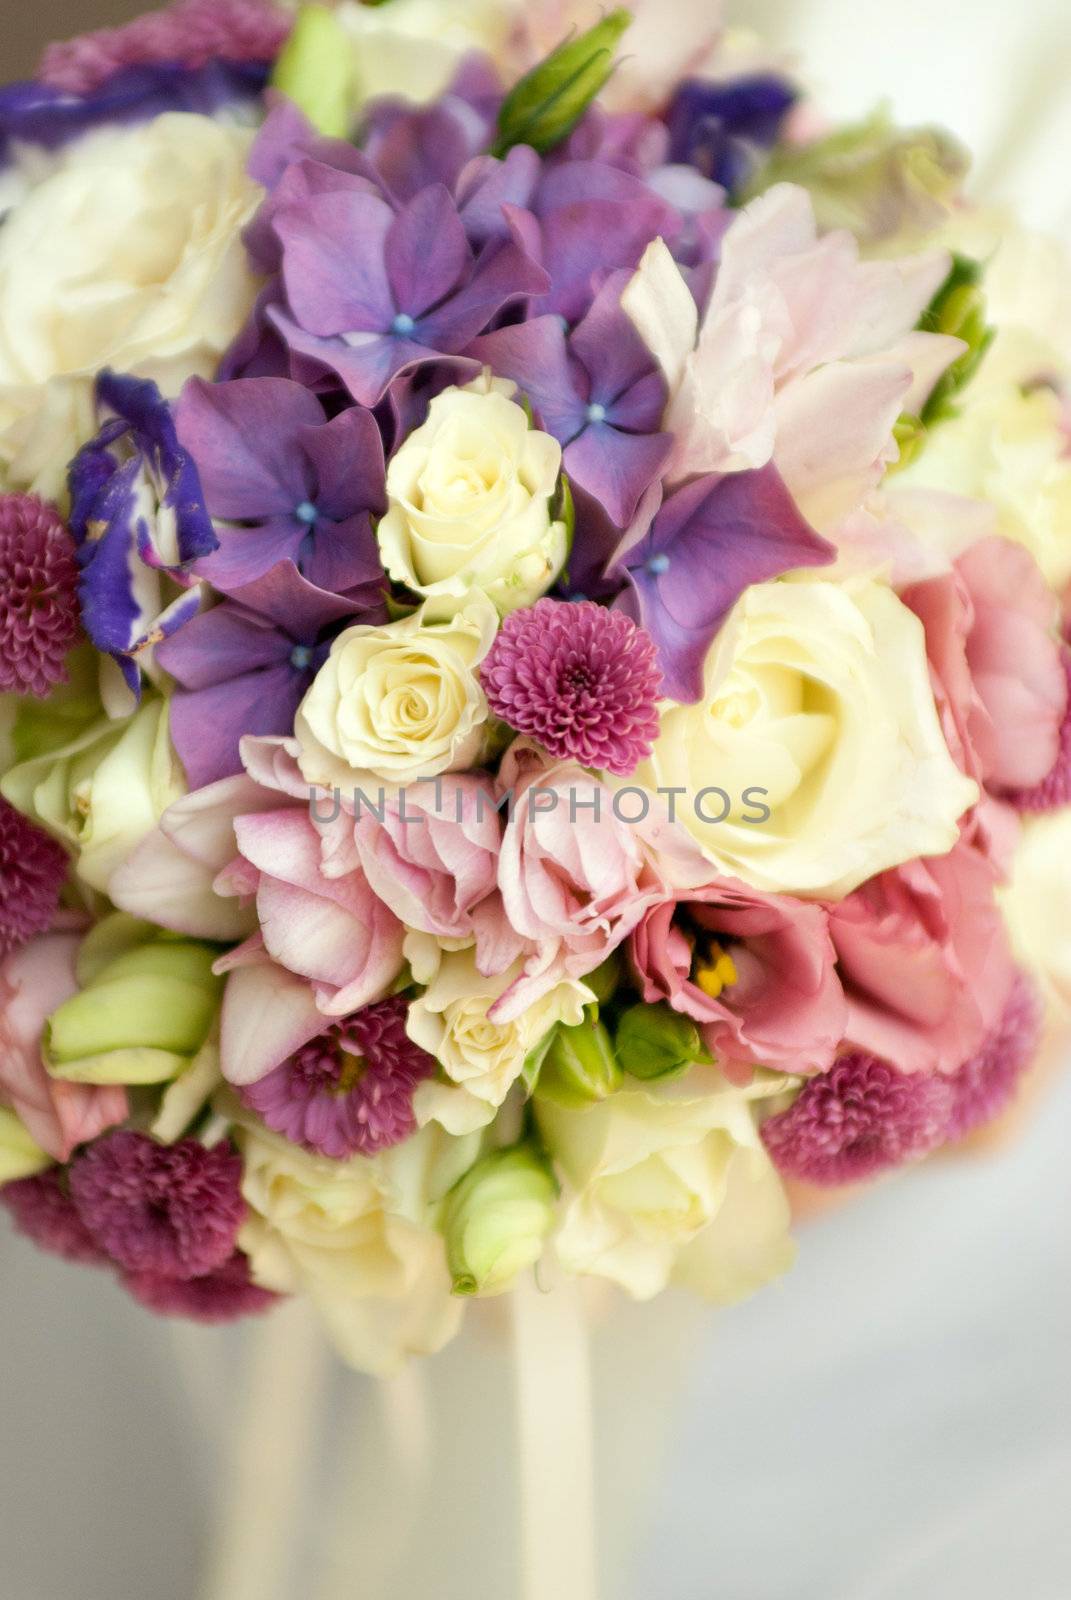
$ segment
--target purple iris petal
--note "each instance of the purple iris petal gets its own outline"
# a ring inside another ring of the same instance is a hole
[[[384,454],[379,430],[370,412],[351,406],[328,422],[317,396],[287,379],[264,377],[211,385],[195,378],[186,387],[175,411],[179,437],[197,461],[208,509],[217,520],[241,526],[217,528],[221,549],[199,565],[198,573],[228,594],[260,578],[280,561],[291,561],[312,585],[371,604],[386,585],[371,521],[386,510]]]
[[[193,458],[179,444],[171,411],[154,383],[104,372],[96,383],[98,407],[104,420],[98,436],[81,450],[70,467],[71,527],[80,563],[79,597],[85,630],[98,649],[116,658],[134,695],[140,691],[140,655],[175,631],[198,605],[198,596],[173,592],[194,584],[193,565],[218,547]]]
[[[617,603],[655,637],[667,695],[681,702],[694,702],[702,695],[703,667],[709,646],[729,611],[747,587],[801,567],[828,565],[837,551],[805,522],[773,465],[722,477],[707,476],[687,485],[664,503],[647,532],[620,551],[616,565],[624,569],[631,584]]]
[[[542,426],[563,444],[565,469],[573,483],[596,497],[618,529],[624,529],[634,517],[638,503],[667,460],[672,441],[660,428],[667,397],[664,382],[655,370],[650,355],[620,308],[620,297],[628,274],[612,274],[596,297],[586,317],[570,336],[557,316],[544,316],[496,331],[474,342],[469,353],[488,363],[494,371],[514,380],[529,398]]]
[[[124,67],[99,88],[85,96],[27,81],[0,88],[0,168],[8,165],[14,146],[25,143],[55,150],[97,127],[148,120],[167,111],[187,111],[210,115],[235,102],[254,99],[263,91],[270,70],[266,64],[216,62],[194,71],[173,63]]]
[[[762,151],[776,144],[786,117],[798,98],[796,89],[784,79],[773,74],[758,74],[726,82],[687,81],[680,86],[670,105],[666,118],[671,140],[670,160],[692,166],[732,193],[749,178]]]
[[[159,650],[157,660],[178,683],[170,702],[170,732],[192,789],[242,771],[238,745],[245,734],[275,736],[291,734],[296,710],[328,653],[331,637],[341,623],[359,620],[359,610],[352,602],[323,593],[304,580],[291,563],[284,563],[216,607],[193,618]]]

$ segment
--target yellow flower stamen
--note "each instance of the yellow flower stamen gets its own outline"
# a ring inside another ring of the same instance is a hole
[[[693,980],[702,992],[710,998],[717,999],[725,988],[730,987],[738,981],[738,973],[731,956],[713,941],[710,946],[707,959],[698,963],[693,970]]]

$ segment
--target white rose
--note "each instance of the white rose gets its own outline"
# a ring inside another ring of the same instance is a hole
[[[103,718],[61,747],[13,766],[0,783],[0,791],[12,805],[42,826],[73,853],[79,877],[90,887],[107,895],[113,874],[123,865],[138,844],[154,830],[164,812],[187,792],[184,777],[171,743],[166,701],[151,697],[131,718],[118,722]]]
[[[427,421],[406,440],[391,461],[386,478],[390,506],[377,531],[382,557],[390,576],[423,596],[441,597],[443,603],[460,604],[472,589],[484,590],[502,613],[531,604],[551,587],[565,563],[568,548],[565,523],[553,519],[551,507],[561,469],[562,447],[550,436],[531,427],[526,411],[497,387],[479,383],[475,387],[449,389],[431,402]]]
[[[257,291],[240,235],[262,193],[244,170],[251,132],[206,117],[173,112],[142,125],[97,131],[71,145],[26,192],[0,226],[0,477],[53,497],[62,491],[66,463],[93,432],[92,380],[103,367],[154,379],[171,395],[193,374],[211,377],[223,352],[242,326]]]
[[[1025,818],[1007,886],[997,892],[1016,957],[1039,982],[1048,1004],[1063,1026],[1071,1016],[1071,810],[1064,809],[1042,816]]]
[[[443,1240],[435,1225],[441,1200],[478,1157],[479,1140],[453,1140],[436,1129],[426,1129],[378,1157],[336,1162],[312,1155],[239,1113],[236,1137],[244,1159],[243,1194],[251,1213],[238,1241],[250,1258],[254,1280],[280,1293],[304,1293],[311,1299],[344,1360],[358,1369],[383,1376],[396,1372],[409,1355],[433,1353],[454,1337],[461,1320],[461,1302],[452,1296]]]
[[[497,629],[498,615],[488,599],[476,592],[452,618],[440,622],[428,605],[408,618],[380,626],[357,625],[340,635],[300,707],[295,725],[301,772],[309,784],[347,789],[365,774],[389,783],[403,784],[474,766],[482,748],[488,707],[475,670],[490,648]]]
[[[1044,387],[1024,391],[1018,379],[994,384],[987,379],[984,364],[978,379],[957,402],[957,413],[931,432],[918,458],[895,480],[897,490],[923,489],[974,498],[987,504],[996,514],[994,531],[1025,546],[1034,557],[1050,585],[1061,590],[1071,579],[1071,467],[1062,402],[1056,394]],[[1007,341],[1001,348],[1002,360],[1009,348]]]
[[[418,1086],[413,1104],[419,1123],[435,1120],[456,1136],[488,1126],[522,1072],[526,1060],[560,1021],[574,1027],[583,1020],[584,1007],[596,998],[582,983],[563,983],[510,1023],[490,1021],[488,1011],[520,974],[523,962],[498,977],[484,978],[476,968],[474,950],[445,954],[429,987],[410,1007],[407,1028],[413,1041],[436,1057],[449,1083],[428,1081]]]
[[[448,87],[465,57],[475,50],[495,54],[503,48],[512,25],[511,10],[516,10],[516,0],[415,0],[393,0],[384,7],[346,0],[337,8],[336,17],[353,41],[360,104],[372,96],[396,95],[421,104],[438,98]]]
[[[840,584],[808,580],[756,584],[746,592],[707,656],[703,696],[696,704],[667,707],[652,758],[635,773],[634,783],[684,790],[675,812],[717,866],[765,890],[837,899],[885,869],[922,856],[947,853],[957,841],[959,817],[977,800],[977,788],[953,763],[937,719],[921,623],[885,585],[866,579]]]
[[[13,1111],[0,1106],[0,1185],[34,1176],[53,1165],[52,1158],[37,1145]]]
[[[751,1104],[783,1087],[783,1080],[756,1081],[749,1089],[731,1088],[713,1068],[693,1067],[685,1077],[620,1091],[586,1110],[564,1109],[537,1099],[538,1121],[549,1153],[568,1186],[563,1221],[554,1246],[566,1271],[609,1278],[640,1300],[654,1297],[672,1282],[684,1283],[713,1300],[727,1304],[752,1292],[790,1266],[794,1251],[788,1232],[790,1213],[781,1182],[763,1148]]]

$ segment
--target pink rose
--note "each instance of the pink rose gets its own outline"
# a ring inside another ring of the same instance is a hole
[[[849,1009],[847,1040],[908,1072],[955,1072],[999,1022],[1013,982],[1014,969],[1004,924],[994,897],[996,874],[991,862],[964,839],[948,855],[912,862],[876,877],[830,910],[830,928]]]
[[[1059,606],[1030,553],[1003,538],[991,537],[973,544],[956,561],[951,573],[907,587],[902,597],[923,621],[939,707],[951,750],[961,769],[994,790],[1034,787],[1050,774],[1059,753],[1060,728],[1067,710],[1067,686],[1057,634]]]
[[[40,1051],[45,1024],[52,1013],[79,990],[74,963],[82,937],[77,933],[44,934],[8,956],[0,966],[0,1099],[10,1104],[36,1143],[58,1162],[66,1162],[76,1148],[128,1117],[127,1096],[122,1087],[74,1084],[50,1078]]]
[[[676,887],[700,882],[710,874],[709,864],[686,834],[668,821],[656,797],[649,797],[649,815],[639,821],[622,820],[638,813],[637,789],[628,790],[618,813],[618,794],[574,763],[534,766],[529,750],[517,746],[504,766],[502,782],[514,785],[514,812],[505,830],[499,865],[499,881],[506,912],[513,929],[535,948],[520,977],[491,1011],[494,1020],[511,1021],[562,981],[580,979],[595,970],[626,939],[648,911]]]
[[[828,928],[828,913],[823,907],[755,890],[733,878],[722,878],[651,907],[630,937],[629,954],[645,1003],[664,1001],[701,1025],[705,1041],[728,1076],[746,1082],[754,1065],[780,1066],[795,1074],[823,1071],[829,1067],[846,1030],[847,1011]]]

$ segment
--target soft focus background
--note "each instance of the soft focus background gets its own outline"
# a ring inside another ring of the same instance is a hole
[[[797,1272],[747,1306],[714,1318],[672,1298],[623,1313],[595,1339],[602,1526],[610,1600],[1000,1600],[1066,1600],[1071,1590],[1071,1398],[1066,1355],[1071,1342],[1071,1075],[1016,1146],[987,1161],[936,1164],[882,1187],[804,1231]],[[245,1451],[260,1468],[257,1509],[285,1504],[290,1467],[323,1509],[285,1553],[301,1600],[341,1600],[374,1589],[372,1550],[416,1544],[427,1564],[396,1600],[475,1600],[514,1593],[512,1433],[506,1344],[493,1327],[477,1331],[405,1384],[383,1391],[324,1365],[299,1313],[285,1312],[266,1336],[168,1328],[129,1306],[107,1280],[53,1263],[14,1240],[0,1223],[0,1473],[0,1598],[12,1600],[200,1600],[199,1575],[240,1454],[242,1389],[255,1365],[273,1404]],[[813,86],[834,116],[854,116],[887,97],[902,121],[942,120],[978,151],[975,190],[986,199],[1014,199],[1029,222],[1071,234],[1071,19],[1066,0],[962,0],[942,8],[917,0],[739,0],[734,15],[805,59]],[[137,0],[5,0],[0,74],[28,73],[44,40],[135,15]],[[423,1384],[449,1487],[423,1496],[415,1454]],[[479,1567],[462,1540],[475,1503],[484,1532]],[[293,1418],[304,1415],[323,1437],[307,1454]],[[221,1550],[221,1570],[242,1571],[242,1550]],[[383,1487],[408,1475],[410,1506]],[[385,1468],[392,1435],[402,1441],[402,1459]],[[321,1585],[308,1577],[329,1546]],[[286,1594],[287,1560],[279,1550],[280,1595]]]

